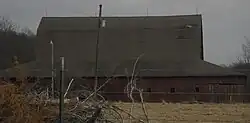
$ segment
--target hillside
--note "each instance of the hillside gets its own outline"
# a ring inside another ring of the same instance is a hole
[[[16,56],[18,57],[19,63],[24,63],[35,59],[34,51],[34,47],[35,35],[31,33],[32,32],[26,29],[19,32],[18,33],[16,26],[10,21],[0,17],[0,59],[1,63],[0,65],[0,69],[11,67],[12,62],[11,62],[13,57]]]
[[[35,37],[24,35],[26,34],[19,34],[15,32],[6,32],[0,31],[0,59],[1,63],[0,65],[0,69],[6,68],[11,66],[12,62],[11,63],[12,59],[13,56],[17,56],[19,60],[20,63],[24,63],[29,61],[34,60],[35,56],[34,55],[34,50],[33,45]]]

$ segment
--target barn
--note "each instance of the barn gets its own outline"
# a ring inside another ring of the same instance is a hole
[[[66,76],[69,78],[73,77],[83,79],[83,81],[77,83],[77,85],[85,84],[91,87],[94,87],[94,76],[98,75],[98,85],[103,84],[108,78],[113,77],[110,81],[101,91],[108,100],[128,101],[127,93],[124,93],[126,86],[131,78],[136,81],[136,86],[143,90],[144,100],[149,102],[170,101],[189,101],[194,100],[207,102],[208,101],[218,102],[237,101],[245,100],[243,96],[231,95],[227,95],[230,93],[245,93],[246,77],[244,74],[225,68],[215,65],[204,60],[202,17],[201,15],[176,15],[174,16],[153,16],[119,17],[102,17],[106,25],[99,30],[99,44],[96,46],[98,31],[98,17],[43,17],[37,30],[36,53],[36,60],[29,69],[39,69],[38,76],[41,74],[49,76],[51,72],[52,64],[52,57],[54,60],[55,69],[59,69],[59,57],[65,57]],[[98,46],[98,52],[97,72],[95,75],[96,55]],[[139,95],[135,92],[135,99],[139,100]],[[34,74],[33,71],[27,74]]]

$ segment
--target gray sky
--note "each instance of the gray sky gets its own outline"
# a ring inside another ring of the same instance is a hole
[[[241,44],[245,42],[244,36],[248,36],[250,39],[250,6],[250,0],[0,0],[0,16],[7,16],[22,27],[27,27],[31,29],[35,32],[38,24],[42,16],[52,16],[95,16],[98,10],[98,4],[103,3],[103,8],[104,16],[113,16],[146,15],[148,7],[148,15],[165,15],[188,14],[196,14],[196,7],[203,16],[205,59],[207,61],[218,64],[228,64],[234,61],[241,53]]]

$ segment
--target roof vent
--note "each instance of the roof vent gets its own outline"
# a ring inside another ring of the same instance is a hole
[[[102,20],[102,26],[103,28],[106,27],[106,20]]]
[[[189,24],[184,24],[186,25],[179,26],[178,29],[182,29],[180,30],[186,29],[193,28],[193,26]]]
[[[185,28],[192,28],[194,26],[187,24],[186,23]]]

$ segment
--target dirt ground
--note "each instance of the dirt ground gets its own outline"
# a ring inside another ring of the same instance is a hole
[[[164,123],[168,122],[173,123],[195,123],[193,122],[200,123],[250,123],[250,104],[185,104],[175,103],[177,104],[171,103],[146,103],[146,106],[150,123]],[[133,116],[141,118],[145,120],[145,116],[141,107],[141,103],[136,103],[133,111]],[[130,111],[131,103],[123,103],[119,102],[121,103],[115,103],[115,104],[128,112]],[[128,119],[128,115],[127,115],[123,113],[122,116],[123,114],[124,119]],[[125,120],[125,122],[127,121],[129,120]]]

